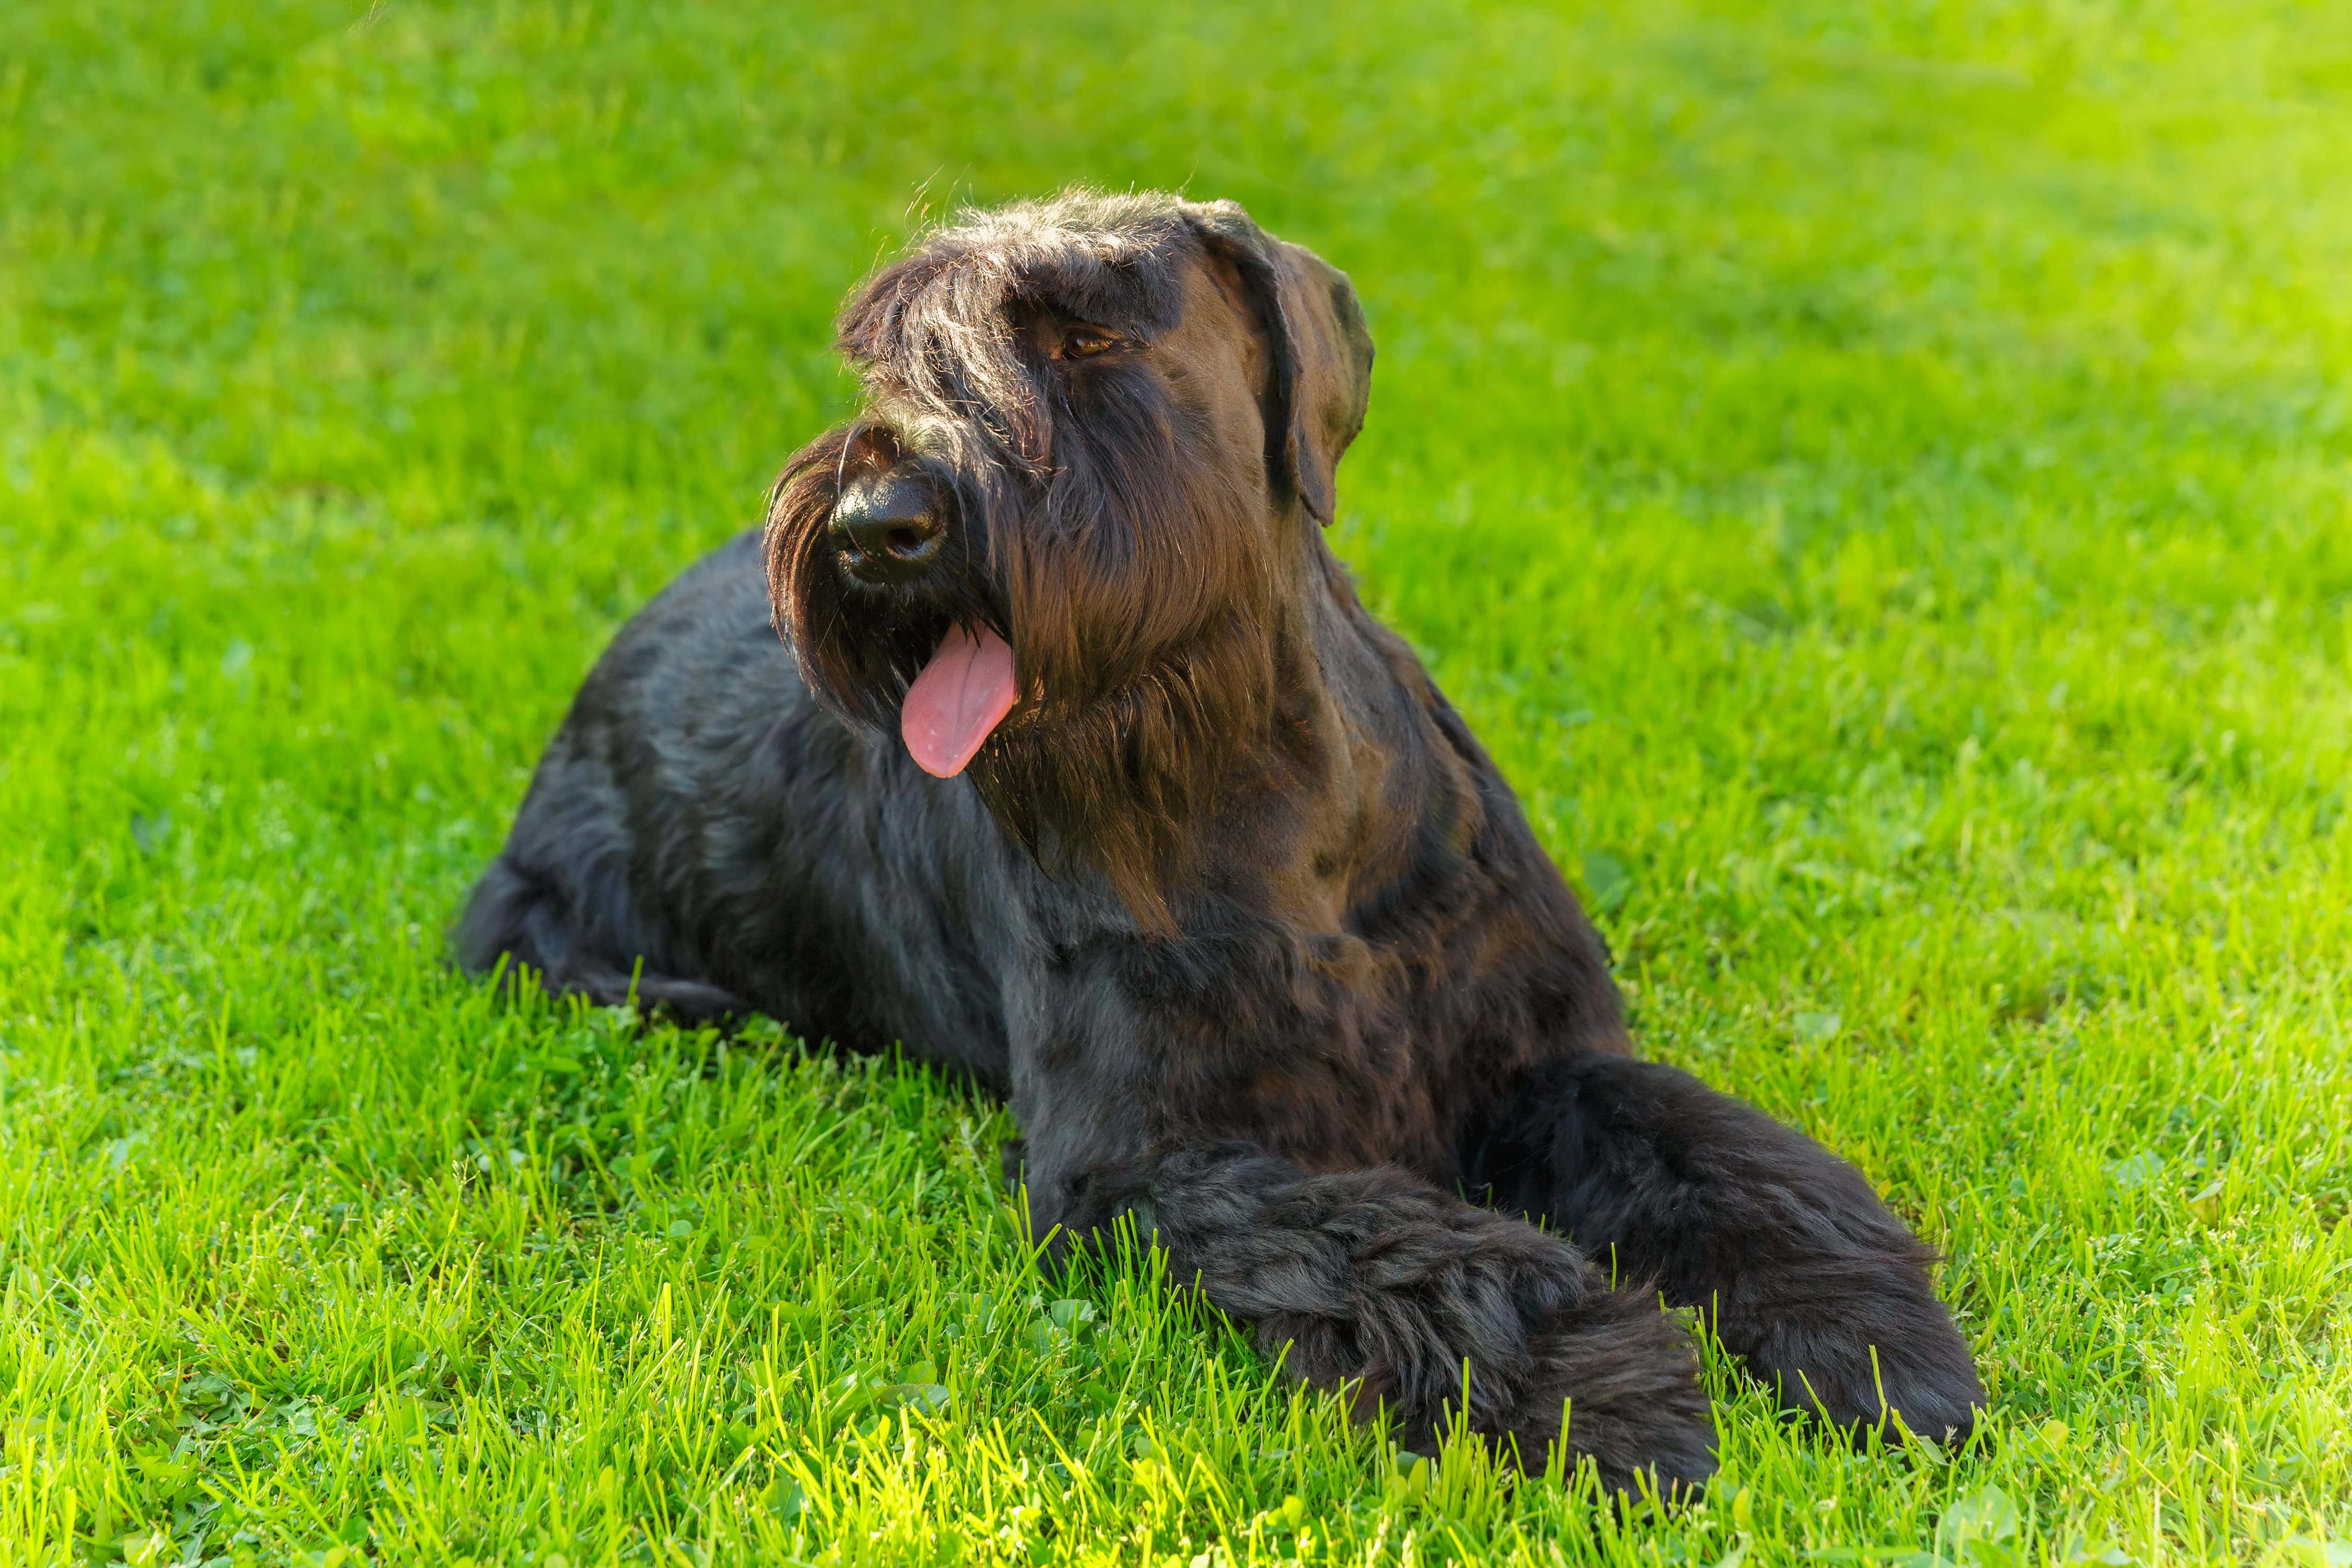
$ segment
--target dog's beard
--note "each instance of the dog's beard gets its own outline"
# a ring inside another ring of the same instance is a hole
[[[772,494],[766,552],[778,624],[813,691],[843,717],[905,744],[915,723],[968,701],[982,711],[953,713],[940,750],[909,749],[930,772],[961,761],[994,819],[1051,873],[1094,872],[1145,930],[1173,930],[1171,901],[1190,881],[1187,851],[1197,848],[1234,763],[1268,735],[1276,689],[1270,531],[1265,497],[1221,484],[1213,465],[1178,462],[1179,434],[1163,406],[1097,409],[1099,423],[1084,432],[1066,428],[1065,464],[1042,486],[994,475],[999,494],[964,486],[963,515],[981,523],[985,567],[919,607],[899,608],[858,594],[841,578],[826,528],[845,479],[897,458],[888,437],[852,429],[824,437],[794,458]],[[999,715],[985,713],[1009,693],[952,667],[961,637],[1005,639],[1020,679]]]
[[[1202,832],[1237,762],[1267,729],[1273,693],[1271,659],[1257,628],[1239,624],[1197,639],[1115,692],[1080,704],[1041,703],[1028,721],[1005,725],[973,757],[969,773],[992,816],[1049,870],[1092,869],[1144,929],[1164,932],[1175,926],[1171,903],[1193,880],[1187,858],[1214,835]]]

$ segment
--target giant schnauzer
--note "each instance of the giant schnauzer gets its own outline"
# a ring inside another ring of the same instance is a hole
[[[1347,277],[1223,203],[1085,193],[965,216],[866,281],[841,316],[840,346],[864,376],[864,411],[790,459],[765,524],[696,565],[626,626],[578,695],[457,932],[462,963],[527,965],[548,989],[708,1018],[758,1010],[850,1047],[903,1047],[1008,1096],[1026,1142],[1006,1152],[1035,1234],[1063,1247],[1129,1218],[1212,1302],[1247,1322],[1288,1373],[1386,1412],[1420,1443],[1457,1418],[1542,1465],[1558,1441],[1618,1487],[1696,1485],[1715,1466],[1691,1333],[1659,1304],[1696,1309],[1783,1404],[1845,1427],[1966,1433],[1983,1397],[1967,1347],[1929,1286],[1930,1255],[1843,1161],[1746,1105],[1633,1053],[1603,945],[1530,831],[1508,784],[1407,646],[1366,613],[1327,542],[1337,465],[1365,417],[1373,349]]]

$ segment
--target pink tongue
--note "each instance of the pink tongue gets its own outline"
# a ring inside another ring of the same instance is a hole
[[[992,731],[1014,705],[1016,695],[1013,653],[1006,642],[985,627],[973,632],[953,626],[908,689],[902,707],[902,736],[912,757],[926,772],[945,779],[960,773]]]

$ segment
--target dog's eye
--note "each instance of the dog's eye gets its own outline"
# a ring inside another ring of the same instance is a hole
[[[1068,358],[1084,358],[1097,356],[1114,347],[1118,340],[1108,334],[1089,330],[1081,330],[1073,332],[1065,340],[1064,355]]]

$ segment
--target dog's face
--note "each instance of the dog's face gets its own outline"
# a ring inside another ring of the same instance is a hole
[[[1275,698],[1277,635],[1305,539],[1333,514],[1333,468],[1363,420],[1372,349],[1348,279],[1304,250],[1270,238],[1232,204],[1081,195],[970,216],[867,279],[843,311],[840,345],[862,374],[868,397],[859,418],[795,456],[772,498],[766,552],[778,622],[814,691],[848,719],[898,736],[927,770],[947,776],[968,767],[992,810],[1032,847],[1090,860],[1139,914],[1164,913],[1165,858],[1221,748],[1264,734]]]

